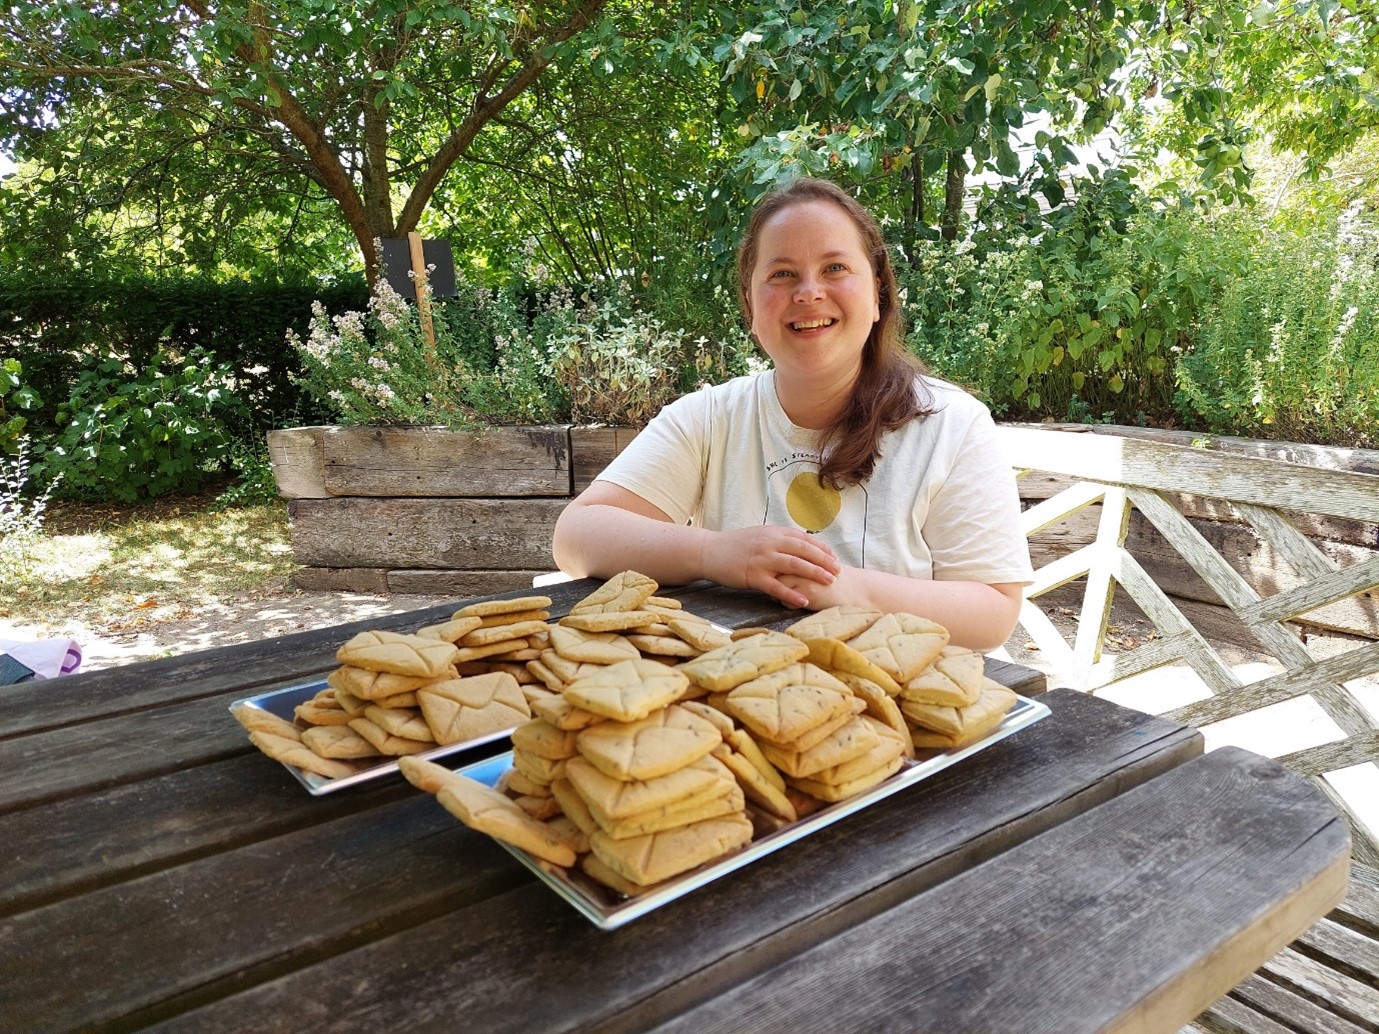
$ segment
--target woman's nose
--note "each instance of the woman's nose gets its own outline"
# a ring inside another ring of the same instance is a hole
[[[794,297],[796,301],[810,300],[820,297],[822,293],[822,282],[814,275],[802,275],[797,282]]]

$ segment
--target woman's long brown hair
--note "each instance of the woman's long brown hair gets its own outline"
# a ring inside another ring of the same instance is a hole
[[[751,320],[750,287],[764,224],[776,213],[793,205],[813,201],[830,201],[844,210],[856,226],[878,282],[879,319],[873,325],[863,351],[861,370],[847,406],[834,422],[818,432],[822,453],[819,482],[836,489],[869,479],[880,456],[880,440],[885,433],[934,412],[934,402],[921,377],[928,372],[923,363],[905,348],[903,315],[898,302],[898,286],[890,255],[876,220],[853,198],[831,181],[801,177],[767,195],[754,210],[737,253],[739,303],[750,328]]]

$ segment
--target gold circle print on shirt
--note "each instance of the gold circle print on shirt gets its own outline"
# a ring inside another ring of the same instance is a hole
[[[818,533],[829,527],[837,517],[841,508],[841,494],[837,489],[821,485],[815,472],[810,471],[797,474],[791,482],[786,494],[786,509],[796,525],[807,532]]]

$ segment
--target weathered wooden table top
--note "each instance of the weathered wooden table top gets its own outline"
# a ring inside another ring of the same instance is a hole
[[[317,798],[253,748],[226,709],[231,701],[328,672],[337,646],[362,627],[414,629],[451,613],[446,607],[8,689],[0,697],[0,1031],[129,1030],[227,1031],[498,1030],[1175,1030],[1340,900],[1345,888],[1349,832],[1321,791],[1270,761],[1233,749],[1204,756],[1194,729],[1064,690],[1042,696],[1052,715],[942,772],[611,932],[596,929],[488,838],[470,831],[399,777]],[[782,623],[793,615],[760,595],[703,587],[679,592],[687,608],[731,627]],[[1039,673],[991,661],[988,673],[1028,696],[1043,689]],[[558,615],[588,592],[592,582],[547,587]]]

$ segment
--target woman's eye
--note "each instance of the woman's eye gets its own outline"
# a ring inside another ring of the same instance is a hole
[[[845,271],[845,266],[841,263],[832,263],[827,267],[827,271],[832,272],[838,272]]]
[[[771,275],[772,278],[787,278],[793,275],[789,270],[776,270]]]

